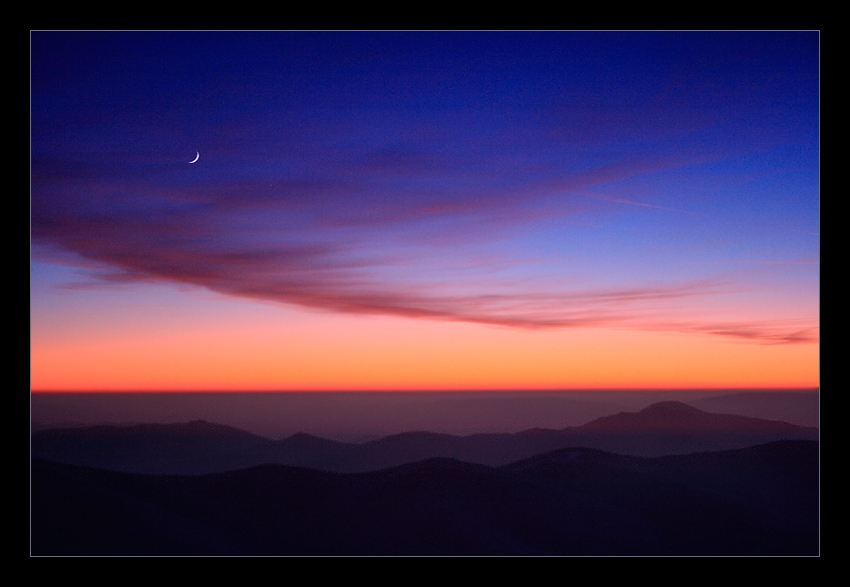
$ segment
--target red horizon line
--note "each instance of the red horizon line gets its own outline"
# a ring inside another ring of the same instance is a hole
[[[660,386],[650,387],[568,387],[546,388],[423,388],[401,389],[242,389],[91,389],[31,389],[31,394],[81,393],[89,394],[108,393],[116,394],[125,393],[252,393],[459,393],[509,393],[538,392],[603,392],[607,391],[638,392],[661,391],[727,391],[731,390],[750,391],[819,391],[819,386],[791,386],[787,387],[767,386],[708,386],[704,387]]]

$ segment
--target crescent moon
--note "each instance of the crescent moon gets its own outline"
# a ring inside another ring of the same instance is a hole
[[[197,162],[199,158],[199,152],[196,152],[196,157],[191,161],[188,162],[191,164]]]

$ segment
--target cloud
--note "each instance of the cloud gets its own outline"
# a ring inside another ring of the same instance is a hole
[[[243,171],[211,170],[212,176],[193,177],[186,166],[176,167],[149,162],[110,164],[108,174],[92,163],[38,159],[33,163],[32,242],[51,246],[115,268],[115,272],[97,276],[108,281],[162,280],[199,286],[227,295],[265,300],[348,314],[377,314],[419,319],[459,321],[522,329],[617,327],[707,334],[763,343],[804,343],[818,340],[812,327],[782,329],[771,325],[708,322],[688,323],[688,313],[703,302],[731,292],[729,284],[715,280],[696,280],[651,286],[575,289],[552,274],[533,284],[498,276],[522,266],[522,260],[495,248],[482,257],[480,244],[496,241],[507,228],[533,229],[535,220],[557,214],[574,214],[579,208],[571,201],[556,209],[538,205],[554,195],[634,175],[675,163],[631,161],[602,167],[560,179],[513,185],[501,176],[467,190],[445,187],[455,179],[454,165],[398,149],[378,153],[360,167],[345,156],[342,161],[328,161],[323,174],[316,173],[314,160],[306,171],[259,178]]]
[[[748,342],[754,342],[768,345],[781,344],[812,343],[819,341],[819,327],[806,324],[792,323],[776,320],[776,321],[681,325],[678,327],[680,331],[701,333],[734,338]]]
[[[580,194],[588,198],[634,206],[656,209],[669,212],[684,213],[689,213],[684,210],[677,209],[650,204],[631,200],[623,198],[616,198],[616,197],[599,194],[592,194],[584,192]]]

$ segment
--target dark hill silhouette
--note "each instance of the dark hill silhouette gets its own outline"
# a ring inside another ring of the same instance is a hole
[[[106,425],[41,431],[33,435],[31,441],[32,454],[49,460],[129,472],[197,474],[241,468],[262,463],[274,444],[271,440],[234,428],[202,421],[195,421],[178,424],[139,424],[127,426]]]
[[[820,419],[820,408],[819,393],[815,391],[786,391],[766,391],[729,393],[721,395],[689,400],[690,405],[709,412],[745,415],[764,419],[785,421],[804,426],[818,426]]]
[[[185,554],[228,555],[817,555],[819,550],[817,505],[818,485],[818,442],[787,441],[740,450],[654,458],[624,456],[587,448],[566,448],[496,468],[438,457],[370,473],[340,474],[276,465],[264,465],[234,472],[197,476],[149,476],[62,465],[35,459],[32,463],[32,510],[31,547],[33,555],[154,555]]]
[[[582,445],[599,448],[619,453],[643,456],[657,456],[739,448],[784,439],[818,439],[818,428],[803,427],[779,421],[767,420],[738,415],[709,413],[680,402],[668,401],[651,405],[637,412],[625,412],[599,418],[578,428],[582,437]]]
[[[677,433],[771,433],[782,432],[795,433],[800,427],[787,423],[738,415],[709,413],[678,401],[667,401],[651,405],[637,412],[623,412],[613,415],[600,417],[580,427],[584,431],[603,431],[607,433],[646,433],[655,434],[672,432]]]
[[[232,428],[201,422],[184,424],[113,427],[107,426],[37,432],[32,438],[32,456],[58,462],[141,473],[200,474],[232,470],[267,463],[301,466],[334,472],[357,472],[372,471],[434,457],[442,457],[491,466],[502,465],[545,452],[571,446],[583,446],[627,455],[648,457],[744,447],[784,439],[818,439],[818,429],[741,416],[708,413],[678,402],[662,402],[636,412],[625,412],[600,418],[581,426],[558,430],[534,429],[514,434],[480,434],[461,436],[423,432],[403,433],[360,444],[343,443],[299,433],[283,440],[275,441]]]

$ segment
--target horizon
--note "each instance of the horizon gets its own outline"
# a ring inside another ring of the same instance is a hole
[[[76,393],[423,393],[632,391],[819,389],[819,32],[537,32],[33,32],[31,36],[31,272],[30,276],[31,396]]]
[[[526,396],[539,396],[565,394],[595,396],[632,394],[636,397],[648,394],[680,394],[684,396],[724,395],[745,394],[819,393],[820,387],[751,387],[732,386],[728,387],[653,387],[631,388],[622,387],[548,388],[448,388],[426,389],[419,388],[403,389],[213,389],[100,389],[93,390],[79,389],[31,389],[31,395],[42,396],[80,395],[85,396],[110,395],[149,395],[153,396],[174,394],[181,395],[226,395],[230,394],[281,395],[358,395],[445,396],[458,395],[471,396],[505,396],[509,395]]]

